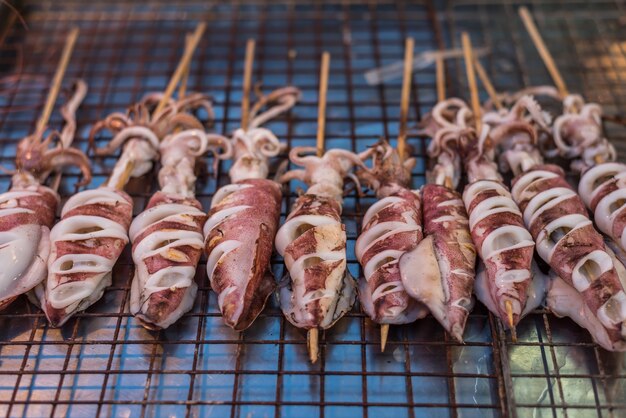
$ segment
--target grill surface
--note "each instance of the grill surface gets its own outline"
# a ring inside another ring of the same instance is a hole
[[[22,299],[0,314],[0,414],[8,416],[70,416],[337,417],[508,416],[531,417],[617,417],[626,415],[626,373],[623,354],[609,354],[598,348],[574,323],[537,311],[524,320],[518,329],[519,343],[509,343],[501,325],[479,304],[468,320],[465,345],[456,344],[431,317],[405,327],[392,326],[386,353],[380,354],[378,330],[356,308],[321,338],[321,360],[314,366],[307,362],[305,335],[287,323],[273,301],[248,332],[237,333],[222,325],[214,293],[210,292],[203,263],[198,270],[199,290],[194,310],[165,332],[147,332],[127,312],[132,262],[127,248],[116,267],[113,286],[98,303],[60,329],[47,328],[42,314]],[[314,144],[319,56],[324,49],[332,54],[326,146],[362,150],[382,136],[395,138],[398,128],[400,80],[376,87],[366,85],[364,71],[402,59],[404,37],[414,36],[417,52],[458,45],[460,30],[469,30],[475,45],[489,46],[491,53],[484,62],[500,91],[550,81],[517,16],[516,4],[491,2],[407,3],[239,3],[232,5],[160,2],[62,1],[24,4],[25,28],[18,19],[10,19],[0,45],[0,164],[12,168],[16,142],[35,127],[67,30],[76,24],[82,30],[64,82],[83,76],[91,89],[78,114],[79,128],[76,144],[86,150],[89,128],[97,120],[136,101],[146,92],[163,89],[181,54],[185,35],[200,19],[210,22],[192,63],[188,89],[209,93],[215,98],[217,132],[227,134],[238,126],[245,39],[258,39],[254,76],[268,90],[291,83],[303,89],[303,101],[287,116],[268,125],[291,145]],[[622,2],[551,1],[531,4],[537,22],[571,90],[603,105],[607,114],[618,114],[626,101],[626,16]],[[435,104],[434,67],[415,72],[410,117],[413,124]],[[344,214],[349,240],[349,268],[356,277],[360,271],[352,251],[363,213],[375,199],[351,195],[346,200]],[[129,184],[138,214],[157,187],[154,174]],[[447,63],[448,94],[466,96],[462,61]],[[215,190],[228,182],[226,163],[217,177],[198,183],[198,196],[206,209]],[[418,161],[412,184],[417,188],[424,183],[424,141],[411,138]],[[94,188],[106,178],[116,158],[93,159]],[[73,194],[77,174],[65,176],[61,190],[63,197]],[[626,135],[622,127],[606,126],[619,149]],[[283,206],[283,217],[297,193],[295,183]],[[273,263],[277,278],[285,273],[278,257]],[[9,187],[9,175],[0,175],[0,190]],[[58,111],[51,120],[53,127],[61,124]]]

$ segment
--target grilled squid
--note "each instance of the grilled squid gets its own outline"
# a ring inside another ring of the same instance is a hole
[[[359,297],[362,308],[373,321],[380,324],[401,324],[410,323],[426,315],[429,309],[408,295],[404,287],[400,273],[399,260],[404,253],[415,248],[422,238],[422,214],[419,193],[409,190],[410,170],[415,163],[414,159],[408,159],[403,164],[398,154],[386,141],[382,141],[362,154],[361,158],[373,157],[373,170],[364,170],[359,174],[371,188],[375,190],[379,201],[372,205],[364,215],[362,231],[356,242],[355,250],[357,258],[363,269],[364,277],[359,280]]]
[[[521,212],[503,182],[495,162],[494,142],[490,138],[490,127],[485,123],[478,139],[473,130],[463,137],[466,170],[470,183],[464,189],[463,200],[469,215],[469,222],[472,238],[483,263],[485,273],[478,278],[487,282],[481,284],[497,309],[494,313],[504,320],[513,333],[527,302],[527,291],[532,279],[531,269],[534,250],[534,241],[524,225]]]
[[[622,266],[606,246],[601,235],[597,232],[588,216],[584,203],[567,182],[562,169],[553,165],[537,166],[513,179],[512,195],[523,212],[524,222],[537,242],[537,252],[552,268],[564,283],[557,282],[549,292],[549,305],[554,312],[571,316],[590,331],[595,340],[604,347],[611,350],[626,350],[626,293],[620,279]],[[593,327],[590,322],[580,322],[580,315],[570,312],[571,308],[561,306],[554,300],[563,300],[560,294],[573,295],[572,302],[579,301],[584,305],[577,305],[589,316],[594,318]],[[571,286],[572,290],[562,286]]]
[[[473,306],[472,293],[475,273],[474,268],[476,257],[476,251],[470,236],[467,214],[459,194],[445,186],[434,184],[427,184],[422,189],[422,196],[424,215],[424,227],[426,236],[415,249],[404,254],[400,259],[400,269],[402,280],[409,295],[425,304],[433,315],[456,340],[462,341],[467,318]]]
[[[266,178],[269,172],[269,159],[278,155],[283,147],[275,135],[260,125],[294,106],[300,95],[300,91],[293,87],[286,87],[261,97],[251,110],[249,126],[236,130],[231,139],[234,155],[234,162],[229,172],[232,183],[219,189],[213,198],[204,231],[207,260],[207,272],[212,288],[218,295],[218,304],[226,324],[238,331],[248,328],[263,309],[268,298],[275,289],[275,280],[270,268],[270,261],[279,221],[282,196],[280,184]],[[267,110],[260,112],[267,105]]]
[[[157,101],[151,94],[141,102],[131,107],[126,114],[115,113],[95,125],[90,136],[91,144],[98,132],[106,128],[114,134],[110,144],[94,150],[97,155],[106,155],[115,151],[119,146],[124,148],[108,181],[97,189],[83,191],[71,197],[63,208],[60,221],[55,225],[50,234],[51,248],[47,262],[48,268],[47,278],[33,291],[52,326],[61,326],[76,313],[85,309],[100,299],[106,287],[111,284],[113,267],[129,240],[127,232],[132,219],[133,202],[130,196],[121,190],[130,177],[138,177],[149,171],[158,155],[159,142],[162,126],[169,122],[173,130],[178,125],[187,126],[188,118],[177,117],[176,125],[171,120],[181,108],[172,101],[162,112],[152,116],[150,111]],[[191,126],[197,126],[192,120]]]
[[[217,158],[228,158],[230,151],[230,144],[227,139],[218,135],[207,135],[203,130],[191,129],[166,136],[160,144],[161,166],[159,173],[160,191],[153,195],[144,211],[134,219],[130,227],[129,236],[132,243],[132,255],[135,267],[130,296],[130,310],[147,328],[167,328],[192,308],[198,286],[194,279],[196,270],[204,245],[203,227],[207,217],[200,204],[194,197],[194,186],[196,179],[194,172],[195,162],[211,148]],[[223,149],[221,153],[214,149]]]
[[[78,185],[88,183],[91,178],[88,159],[81,151],[69,147],[74,138],[76,126],[75,113],[86,94],[87,86],[82,80],[75,84],[74,94],[61,110],[65,123],[61,133],[53,131],[44,139],[40,131],[21,140],[17,147],[16,160],[17,171],[12,178],[12,186],[7,192],[0,194],[0,260],[2,267],[0,274],[0,310],[6,307],[19,296],[30,291],[43,281],[46,275],[46,261],[50,252],[50,230],[54,222],[56,211],[60,198],[55,190],[42,184],[54,170],[60,172],[65,165],[77,165],[83,173],[83,181]]]
[[[289,155],[291,162],[305,168],[289,171],[282,176],[282,181],[297,179],[309,185],[307,191],[297,199],[285,222],[276,235],[276,249],[284,258],[285,264],[289,272],[290,280],[279,289],[281,307],[287,319],[296,327],[306,329],[327,329],[343,316],[353,305],[356,295],[355,282],[346,267],[346,232],[341,217],[344,178],[351,177],[350,172],[353,166],[365,167],[359,157],[348,151],[336,149],[327,151],[322,157],[301,154],[315,153],[316,149],[311,147],[298,147],[291,150]]]
[[[592,211],[597,227],[624,251],[626,245],[626,165],[622,163],[603,163],[589,169],[581,177],[578,190],[580,195],[588,209]]]

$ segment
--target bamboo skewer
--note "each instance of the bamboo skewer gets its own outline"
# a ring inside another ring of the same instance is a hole
[[[474,63],[475,69],[481,81],[492,101],[497,110],[501,110],[505,108],[504,107],[497,93],[486,72],[484,68],[476,56],[474,56]]]
[[[243,93],[241,107],[241,126],[244,131],[248,129],[249,120],[250,97],[252,70],[255,52],[255,40],[249,38],[246,45],[245,62],[243,80]]]
[[[165,92],[152,114],[156,114],[163,110],[163,109],[172,96],[176,86],[180,83],[179,97],[185,94],[190,62],[193,54],[206,27],[206,23],[199,23],[196,28],[193,34],[187,35],[186,39],[184,52],[175,71],[169,81]],[[124,170],[117,183],[113,187],[117,190],[123,190],[130,178],[135,165],[134,160],[129,160],[124,168]]]
[[[444,77],[444,61],[442,56],[438,55],[436,59],[436,78],[437,98],[438,102],[445,100],[446,94],[446,89]]]
[[[437,97],[437,101],[440,102],[444,101],[446,96],[446,90],[444,72],[444,60],[442,56],[438,54],[436,61],[436,81]],[[454,189],[452,180],[450,177],[446,176],[444,180],[444,186],[450,189]]]
[[[41,115],[37,122],[35,133],[37,137],[41,137],[46,129],[50,117],[60,91],[61,85],[63,79],[76,42],[79,34],[79,28],[73,28],[67,36],[62,54],[54,76],[53,81],[49,90],[45,105]],[[60,185],[62,173],[58,172],[53,179],[51,187],[53,190],[57,191]]]
[[[472,108],[474,116],[477,134],[480,135],[482,124],[481,117],[481,111],[476,80],[474,72],[474,68],[477,62],[474,58],[472,48],[470,37],[466,32],[463,32],[462,37],[462,41],[468,82],[468,86],[470,91]],[[512,342],[516,342],[517,338],[514,324],[513,309],[512,302],[509,300],[505,300],[504,303],[505,309],[507,313],[507,320],[511,333]],[[483,70],[483,74],[487,83],[483,82],[485,85],[489,84],[491,88],[490,96],[495,97],[495,90],[489,81],[485,72]]]
[[[194,52],[206,28],[206,24],[202,22],[197,25],[197,26],[185,48],[183,55],[175,71],[172,76],[162,97],[153,113],[153,114],[157,114],[162,111],[173,94],[176,87],[179,83],[187,67],[188,67]]]
[[[480,135],[482,124],[481,115],[482,115],[476,80],[473,62],[474,62],[471,41],[468,32],[462,32],[462,42],[468,85],[470,91],[471,101],[471,105],[474,116],[475,126],[478,135]]]
[[[324,152],[325,130],[326,108],[330,59],[330,54],[327,52],[323,52],[321,62],[320,77],[318,112],[318,121],[316,150],[318,158],[322,156]],[[307,349],[309,354],[309,358],[312,363],[316,362],[319,356],[319,328],[312,328],[307,331]]]
[[[67,36],[61,59],[57,67],[47,98],[44,108],[36,126],[36,132],[38,135],[42,135],[46,128],[54,106],[59,93],[62,81],[66,70],[79,33],[79,28],[73,28]]]
[[[521,6],[518,11],[521,18],[534,44],[549,72],[560,94],[564,97],[569,94],[567,88],[550,52],[545,44],[541,35],[533,20],[528,8]]]
[[[318,111],[316,148],[318,157],[322,156],[324,152],[325,131],[326,117],[326,111],[327,95],[330,60],[330,54],[325,51],[322,55],[320,74],[320,82],[318,98]]]
[[[412,79],[413,60],[414,48],[414,39],[409,37],[405,42],[405,50],[404,63],[403,78],[401,94],[400,119],[398,142],[398,152],[401,160],[404,160],[406,149],[407,123],[409,107],[411,83]]]

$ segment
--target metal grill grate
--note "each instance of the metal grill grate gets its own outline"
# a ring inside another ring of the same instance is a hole
[[[286,323],[274,302],[248,331],[238,334],[223,325],[202,264],[197,277],[200,286],[194,310],[165,332],[148,332],[126,313],[132,265],[128,248],[115,269],[113,286],[98,303],[59,330],[46,327],[44,316],[23,299],[0,314],[0,412],[4,416],[49,416],[356,417],[490,416],[549,417],[616,417],[626,415],[626,373],[623,355],[611,355],[597,348],[588,335],[572,323],[537,310],[519,326],[519,343],[508,343],[501,324],[479,305],[468,320],[465,345],[452,342],[432,317],[409,326],[392,327],[386,353],[380,354],[378,331],[356,308],[321,338],[321,359],[314,367],[307,362],[304,334]],[[314,144],[315,134],[318,61],[322,49],[332,53],[326,146],[362,150],[381,136],[396,137],[398,128],[400,80],[376,87],[366,85],[364,71],[402,59],[404,37],[414,36],[418,52],[457,44],[460,30],[469,30],[475,43],[492,49],[486,63],[497,88],[504,90],[550,81],[517,17],[515,3],[452,1],[445,5],[412,2],[359,4],[354,2],[300,3],[245,2],[232,5],[204,2],[167,2],[91,1],[62,0],[57,2],[25,3],[23,10],[28,29],[12,18],[0,48],[0,163],[11,168],[17,141],[33,129],[67,29],[78,24],[81,34],[65,79],[86,78],[91,90],[78,115],[79,131],[76,144],[84,149],[90,125],[112,111],[121,110],[147,92],[163,88],[181,53],[185,34],[201,19],[210,23],[192,63],[189,89],[210,93],[215,99],[217,113],[216,130],[225,134],[238,127],[244,44],[249,36],[258,39],[254,78],[267,90],[290,83],[302,88],[305,97],[292,113],[268,126],[291,145]],[[626,21],[623,2],[550,1],[532,4],[536,19],[570,87],[601,103],[608,114],[623,112],[626,95]],[[434,67],[415,73],[410,117],[415,121],[435,104]],[[349,236],[349,267],[354,276],[360,272],[352,251],[362,215],[374,198],[348,196],[343,214]],[[153,177],[134,181],[128,187],[139,213],[157,186]],[[217,178],[198,183],[198,197],[207,208],[216,189],[228,182],[225,165]],[[466,94],[461,62],[448,62],[448,92],[458,95]],[[412,140],[418,161],[412,185],[419,187],[424,181],[424,141]],[[94,188],[108,176],[115,158],[94,159]],[[77,174],[65,176],[60,192],[66,197],[73,193]],[[626,136],[625,129],[608,125],[610,135],[619,145]],[[295,183],[283,206],[283,216],[296,196]],[[7,190],[10,177],[0,174],[0,190]],[[276,277],[283,276],[282,262],[273,260]],[[60,115],[53,114],[52,124],[60,124]]]

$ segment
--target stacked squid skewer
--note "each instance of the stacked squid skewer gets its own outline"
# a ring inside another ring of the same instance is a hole
[[[54,223],[57,208],[60,198],[56,190],[58,183],[49,188],[43,184],[53,171],[60,171],[65,166],[74,165],[80,168],[83,178],[78,187],[91,181],[91,173],[87,157],[78,149],[70,148],[76,129],[75,112],[85,96],[87,89],[86,84],[81,80],[76,83],[73,96],[63,107],[61,111],[65,124],[61,133],[53,131],[43,140],[43,129],[38,129],[36,133],[21,140],[17,146],[16,159],[16,171],[12,178],[12,186],[7,192],[0,194],[0,257],[3,267],[0,273],[0,309],[4,309],[19,296],[31,291],[46,278],[46,261],[50,253],[50,230]]]
[[[191,96],[180,103],[169,100],[163,111],[152,114],[152,110],[163,97],[159,94],[153,94],[131,107],[127,113],[113,113],[93,127],[90,137],[92,144],[97,133],[107,128],[114,135],[107,147],[94,149],[96,155],[109,155],[122,145],[123,150],[108,181],[96,189],[86,190],[72,196],[63,207],[60,220],[51,231],[50,238],[51,251],[48,260],[48,277],[33,291],[52,326],[60,326],[76,313],[92,305],[103,295],[105,288],[111,284],[113,267],[128,241],[127,233],[132,217],[133,200],[122,190],[130,178],[142,176],[150,170],[158,155],[159,140],[178,124],[196,126],[187,115],[181,114],[183,109],[196,106],[206,106],[206,98],[197,95]]]
[[[472,305],[471,294],[474,278],[475,251],[469,232],[467,215],[460,196],[453,189],[458,183],[460,175],[460,157],[456,148],[457,132],[446,129],[448,121],[442,119],[441,106],[437,107],[427,120],[423,133],[432,137],[431,150],[441,147],[445,150],[431,153],[437,158],[437,164],[429,174],[430,183],[419,190],[410,190],[410,171],[416,161],[412,158],[402,160],[405,139],[413,55],[413,39],[406,40],[405,70],[402,88],[400,128],[397,152],[384,140],[360,155],[363,159],[372,157],[372,170],[361,170],[359,174],[380,200],[370,207],[364,216],[362,232],[356,243],[356,255],[363,268],[364,276],[359,282],[359,295],[362,308],[374,322],[381,324],[381,347],[384,351],[389,324],[409,323],[431,312],[453,337],[461,342],[467,317]],[[423,239],[423,227],[428,237]]]
[[[403,283],[409,295],[423,303],[448,332],[458,341],[462,341],[466,322],[473,305],[472,292],[475,276],[476,249],[471,239],[468,216],[460,194],[454,190],[458,185],[461,172],[461,157],[459,153],[459,144],[461,132],[449,117],[453,115],[453,111],[459,104],[459,100],[452,98],[438,103],[426,119],[423,132],[432,138],[429,148],[429,156],[437,161],[428,174],[429,183],[423,186],[421,193],[423,205],[425,237],[416,248],[400,257],[400,269]]]

